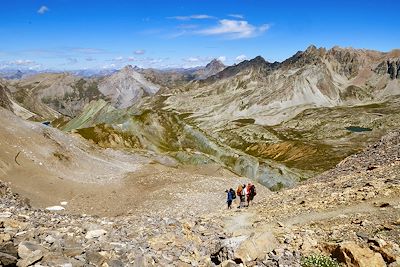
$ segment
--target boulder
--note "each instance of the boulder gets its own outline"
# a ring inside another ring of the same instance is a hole
[[[86,253],[86,259],[89,263],[94,265],[97,266],[101,266],[106,260],[106,258],[98,252],[95,252],[91,251]]]
[[[368,248],[363,248],[355,243],[351,242],[346,242],[339,244],[330,244],[324,247],[332,254],[332,256],[336,258],[341,262],[345,263],[349,267],[370,267],[372,266],[377,267],[386,267],[386,264],[381,254],[375,252]]]
[[[231,260],[227,260],[223,262],[222,262],[220,266],[223,267],[235,267],[240,266],[233,261]]]
[[[400,250],[398,245],[394,243],[390,242],[385,242],[384,240],[380,239],[370,239],[369,241],[371,249],[381,254],[386,263],[400,262]]]
[[[11,255],[0,252],[0,266],[5,266],[3,267],[10,266],[15,266],[17,262],[17,258]]]
[[[106,234],[108,232],[102,229],[97,229],[99,230],[94,230],[88,231],[86,235],[85,236],[86,239],[98,238],[99,237]]]
[[[106,262],[107,266],[112,267],[123,267],[125,266],[123,262],[120,260],[116,259],[112,259]]]
[[[235,258],[241,259],[244,262],[249,262],[258,259],[263,259],[267,253],[273,250],[278,246],[278,242],[274,236],[271,232],[265,232],[256,234],[250,236],[247,240],[243,241],[235,252]]]
[[[46,266],[50,266],[69,267],[81,267],[85,266],[85,264],[73,258],[69,258],[62,255],[58,253],[52,253],[45,255],[41,261],[40,264]]]
[[[25,267],[31,265],[36,262],[37,262],[43,258],[43,253],[46,249],[42,247],[41,246],[34,243],[25,241],[26,242],[21,242],[18,246],[18,256],[22,259],[18,261],[17,266],[21,267]]]
[[[0,245],[0,252],[11,255],[15,257],[19,256],[16,248],[13,243],[14,242],[9,241],[1,244]]]

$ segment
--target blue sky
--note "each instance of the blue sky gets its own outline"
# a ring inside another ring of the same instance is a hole
[[[166,68],[171,67],[191,67],[205,64],[213,58],[219,58],[227,64],[231,64],[260,55],[270,61],[281,61],[312,44],[329,48],[335,45],[346,47],[365,48],[386,51],[400,47],[400,23],[398,19],[400,7],[400,0],[362,1],[289,1],[245,0],[145,0],[138,1],[64,0],[2,0],[0,7],[0,68],[18,68],[70,70],[79,69],[118,68],[128,64],[144,67]]]

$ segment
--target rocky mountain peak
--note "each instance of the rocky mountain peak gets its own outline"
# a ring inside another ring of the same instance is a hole
[[[206,65],[206,68],[216,68],[220,69],[221,68],[225,68],[225,65],[221,61],[217,59],[214,59]]]
[[[288,67],[293,66],[298,67],[302,67],[306,65],[312,65],[317,64],[322,61],[322,59],[326,54],[326,49],[322,47],[318,48],[314,45],[310,45],[305,51],[299,51],[294,55],[288,59],[283,62],[283,65]]]
[[[153,95],[159,90],[159,86],[154,84],[150,81],[146,79],[143,75],[136,71],[132,65],[127,65],[122,69],[118,72],[111,75],[102,80],[99,84],[99,91],[108,98],[113,106],[119,108],[125,108],[133,104],[143,97],[149,95]]]
[[[307,53],[311,53],[317,51],[317,47],[314,45],[309,45],[304,52]]]
[[[225,69],[226,67],[221,61],[217,59],[213,59],[212,61],[208,63],[205,67],[198,70],[193,74],[196,76],[196,79],[201,80],[205,79],[218,73]]]
[[[314,45],[310,45],[303,53],[303,55],[305,55],[313,57],[323,57],[325,55],[326,51],[326,49],[322,47],[318,48]]]
[[[126,65],[125,67],[121,69],[121,72],[126,73],[130,73],[135,72],[135,70],[133,66],[131,65]]]
[[[268,62],[261,56],[258,56],[254,58],[249,61],[253,64],[264,64]]]

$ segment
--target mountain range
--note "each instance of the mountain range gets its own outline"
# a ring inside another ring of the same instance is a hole
[[[168,156],[185,165],[217,164],[234,172],[254,179],[271,188],[290,186],[333,167],[345,157],[358,151],[400,125],[400,50],[385,52],[360,49],[334,47],[330,49],[310,47],[281,62],[268,62],[260,56],[231,66],[226,66],[218,60],[213,60],[204,67],[192,69],[172,69],[168,70],[142,69],[130,66],[104,75],[85,77],[76,73],[45,73],[4,80],[2,82],[1,105],[19,115],[11,105],[17,105],[26,111],[23,116],[35,120],[48,120],[65,131],[78,133],[83,137],[103,147],[118,147],[134,151],[145,150]]]

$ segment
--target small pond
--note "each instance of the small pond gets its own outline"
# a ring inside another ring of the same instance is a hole
[[[372,129],[371,128],[367,128],[356,126],[348,126],[350,127],[346,127],[346,130],[353,132],[361,132],[372,131]]]

